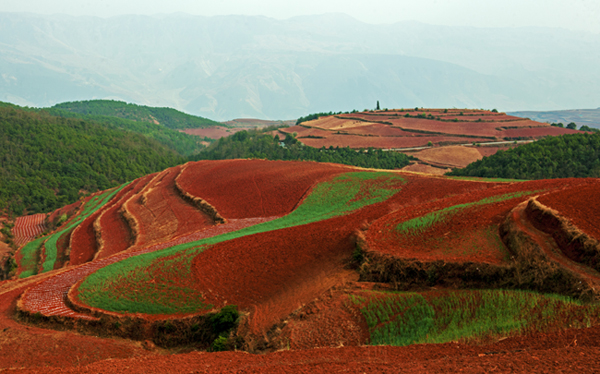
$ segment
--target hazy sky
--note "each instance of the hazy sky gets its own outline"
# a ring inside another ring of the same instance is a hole
[[[321,14],[335,12],[345,13],[364,22],[371,23],[391,23],[408,20],[415,20],[431,24],[446,25],[460,25],[486,27],[541,26],[556,27],[600,33],[600,0],[594,0],[398,0],[370,0],[366,1],[332,0],[307,0],[290,2],[278,0],[100,0],[0,0],[0,12],[28,12],[46,14],[62,13],[72,15],[92,15],[104,17],[126,14],[142,14],[146,15],[181,12],[205,16],[239,14],[250,15],[262,15],[278,19],[284,19],[299,15]]]

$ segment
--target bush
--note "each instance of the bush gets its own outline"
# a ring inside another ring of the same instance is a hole
[[[219,312],[210,317],[210,323],[213,329],[214,333],[220,335],[229,331],[237,325],[239,314],[238,310],[236,305],[228,305],[223,307]]]

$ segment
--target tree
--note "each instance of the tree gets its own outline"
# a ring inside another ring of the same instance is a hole
[[[378,99],[377,101],[376,110],[380,110],[380,104]]]
[[[568,124],[566,128],[569,129],[571,129],[576,130],[577,126],[576,123],[572,122]]]

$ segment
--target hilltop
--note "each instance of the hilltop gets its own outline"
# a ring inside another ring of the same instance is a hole
[[[85,101],[66,102],[54,105],[52,108],[61,109],[71,112],[94,116],[99,116],[116,117],[135,121],[152,123],[176,130],[203,128],[218,126],[222,126],[222,124],[209,119],[184,113],[171,108],[159,107],[152,107],[128,103],[112,100],[91,100]]]
[[[374,171],[336,164],[254,160],[194,161],[151,174],[90,197],[55,231],[22,247],[17,254],[17,279],[0,283],[0,326],[22,355],[2,355],[3,367],[25,366],[34,369],[43,365],[73,367],[75,356],[83,357],[80,363],[97,369],[107,367],[109,358],[128,358],[109,362],[116,367],[130,365],[138,354],[154,356],[164,348],[182,346],[204,350],[241,349],[251,352],[290,351],[262,356],[261,363],[278,371],[282,355],[290,358],[290,365],[319,365],[366,369],[367,365],[397,365],[402,356],[414,365],[449,354],[460,362],[493,362],[503,371],[511,363],[528,361],[514,352],[535,350],[540,357],[553,358],[560,366],[584,353],[598,350],[600,284],[598,206],[589,198],[600,191],[598,179],[563,179],[519,182],[436,177],[396,171]],[[137,344],[64,332],[59,336],[46,329],[58,326],[100,336],[124,337],[144,342],[145,352]],[[254,365],[252,356],[201,354],[203,363],[217,364],[221,357]],[[160,357],[187,368],[198,358],[198,354]],[[19,321],[35,325],[33,332],[12,320],[9,306],[15,303]],[[322,350],[321,365],[312,359],[316,347],[345,347],[334,351]],[[94,357],[84,354],[93,342],[102,347]],[[556,357],[576,333],[578,344]],[[499,353],[493,357],[477,357],[493,351]],[[45,361],[48,354],[58,356],[51,362]],[[55,352],[53,338],[62,349]]]
[[[413,109],[397,109],[339,113],[320,113],[300,118],[296,126],[278,129],[282,136],[292,134],[305,145],[317,148],[326,147],[375,148],[406,153],[419,161],[408,167],[406,170],[443,174],[453,168],[462,168],[471,163],[502,150],[549,136],[556,136],[580,132],[501,113],[496,110],[413,108]]]

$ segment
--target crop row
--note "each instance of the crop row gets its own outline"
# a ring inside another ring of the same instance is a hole
[[[23,308],[33,313],[39,312],[47,316],[57,315],[84,318],[89,318],[89,316],[74,313],[65,303],[65,296],[71,287],[82,278],[103,267],[133,256],[159,250],[173,246],[237,230],[260,223],[267,222],[268,218],[255,219],[231,220],[226,224],[212,227],[168,242],[162,243],[133,252],[121,252],[116,255],[87,263],[56,275],[28,289],[21,300]],[[160,303],[156,303],[155,312],[161,312]],[[189,295],[184,296],[189,302]],[[43,238],[39,243],[41,247]],[[171,299],[169,303],[175,301]]]
[[[543,332],[571,327],[589,327],[598,323],[600,316],[600,306],[595,304],[583,304],[567,297],[555,295],[544,295],[526,291],[482,290],[478,291],[456,291],[439,294],[425,293],[373,293],[359,297],[353,294],[350,298],[353,304],[359,306],[369,328],[370,336],[370,344],[402,346],[425,343],[443,343],[453,341],[485,340],[492,338],[528,332]]]
[[[105,204],[119,191],[127,185],[124,184],[118,188],[108,191],[103,194],[92,197],[84,206],[80,214],[69,222],[63,229],[49,236],[42,238],[30,243],[22,248],[19,252],[21,253],[21,269],[20,278],[24,278],[37,273],[38,261],[44,261],[41,265],[41,271],[45,272],[53,270],[58,254],[57,242],[67,240],[62,236],[70,235],[73,229],[89,216]]]
[[[187,287],[191,263],[187,260],[200,253],[210,245],[244,236],[306,224],[346,214],[367,205],[384,201],[397,192],[405,180],[397,175],[390,173],[359,172],[339,175],[330,181],[318,184],[300,206],[287,216],[229,233],[171,247],[161,251],[157,251],[134,257],[100,269],[85,279],[79,287],[79,299],[90,306],[113,311],[143,312],[154,310],[153,304],[157,301],[156,296],[146,296],[135,289],[135,285],[142,281],[140,273],[153,274],[161,274],[161,282],[182,288]],[[179,262],[175,273],[169,272],[166,260]],[[183,306],[174,305],[168,313],[183,312]],[[361,192],[364,198],[355,199]],[[128,300],[126,307],[121,300]],[[155,289],[162,287],[152,283]],[[154,295],[154,291],[147,294]],[[182,258],[176,261],[177,256]]]
[[[12,232],[14,236],[14,244],[18,247],[32,240],[37,236],[43,233],[45,229],[45,220],[46,214],[35,214],[33,215],[18,217],[15,222]]]

